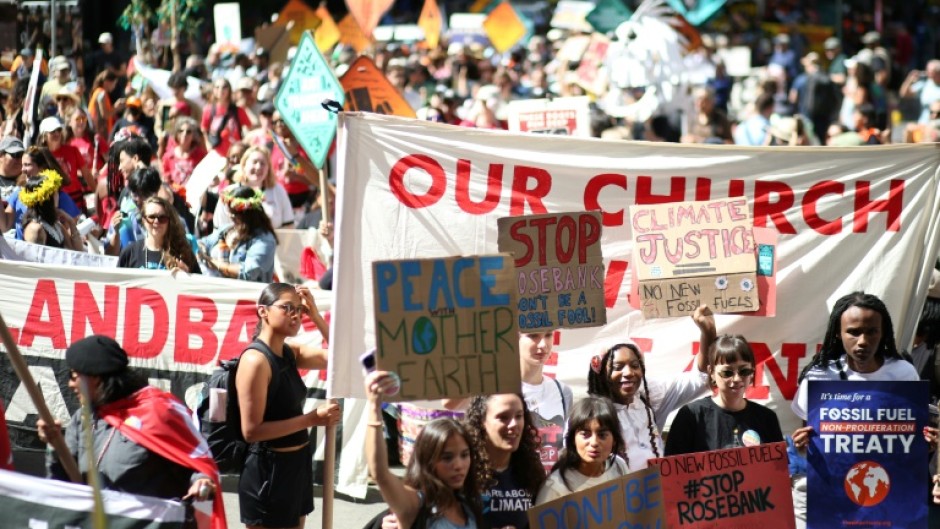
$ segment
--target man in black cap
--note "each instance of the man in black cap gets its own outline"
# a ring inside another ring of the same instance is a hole
[[[65,441],[83,476],[89,471],[87,451],[91,451],[105,489],[170,499],[179,498],[206,499],[219,488],[218,471],[204,440],[192,424],[184,404],[171,395],[148,384],[146,376],[130,368],[127,352],[111,337],[95,335],[74,342],[66,351],[65,359],[71,374],[68,386],[78,395],[81,403],[91,405],[93,418],[92,430],[93,447],[86,447],[82,438],[82,409],[77,409],[64,433]],[[49,476],[56,479],[68,479],[55,453],[48,453],[46,463]],[[37,424],[40,440],[47,443],[50,436],[63,435],[59,423],[51,427],[40,420]],[[215,495],[214,516],[223,508],[219,495]]]

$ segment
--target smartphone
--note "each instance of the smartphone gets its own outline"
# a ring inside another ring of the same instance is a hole
[[[376,349],[374,348],[360,356],[360,362],[363,366],[364,374],[367,374],[375,371],[376,366],[376,362],[375,357]]]

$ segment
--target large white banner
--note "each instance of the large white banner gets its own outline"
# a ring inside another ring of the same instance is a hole
[[[778,232],[776,317],[717,316],[719,332],[742,333],[753,345],[759,366],[749,396],[777,410],[785,431],[797,425],[788,405],[796,391],[799,369],[811,358],[824,335],[830,307],[839,296],[861,289],[884,298],[894,319],[900,347],[909,347],[938,245],[938,171],[940,152],[932,144],[857,148],[754,148],[599,141],[564,137],[524,135],[460,128],[371,114],[343,114],[339,136],[340,176],[334,289],[336,293],[328,387],[332,397],[363,396],[359,354],[375,345],[371,271],[372,261],[491,253],[497,250],[497,217],[585,210],[603,211],[603,246],[608,323],[605,327],[560,331],[556,336],[557,376],[583,396],[590,356],[629,336],[646,351],[648,377],[668,376],[691,367],[698,332],[689,318],[647,320],[628,304],[633,246],[627,212],[630,205],[744,196],[757,226]]]

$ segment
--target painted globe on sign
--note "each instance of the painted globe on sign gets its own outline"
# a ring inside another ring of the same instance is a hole
[[[417,354],[423,355],[429,353],[434,350],[437,340],[437,333],[430,319],[422,316],[415,321],[412,330],[412,350]]]
[[[856,504],[865,507],[875,506],[883,501],[889,493],[891,484],[888,472],[878,463],[871,461],[863,461],[852,466],[846,474],[844,481],[844,486],[847,496]]]

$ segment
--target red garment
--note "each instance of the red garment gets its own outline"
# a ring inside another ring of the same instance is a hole
[[[187,158],[178,157],[176,153],[176,148],[168,148],[164,154],[162,161],[164,180],[174,184],[183,185],[191,176],[195,168],[207,153],[206,149],[200,145],[196,145]]]
[[[12,452],[7,426],[5,420],[5,413],[1,400],[0,403],[0,469],[9,470],[14,470]]]
[[[237,141],[242,140],[241,129],[243,127],[250,129],[252,126],[252,122],[243,108],[236,108],[236,113],[228,119],[225,127],[219,135],[221,142],[213,149],[225,158],[233,139]],[[200,127],[208,137],[219,129],[228,109],[224,108],[217,104],[215,104],[203,111]]]
[[[95,157],[93,152],[94,146],[94,142],[93,138],[75,137],[69,141],[68,145],[75,147],[81,154],[85,164],[90,170],[97,165],[99,169],[104,166],[108,151],[108,147],[107,142],[99,141],[97,156],[97,164],[95,164]]]
[[[79,150],[75,147],[71,145],[63,144],[56,151],[52,151],[52,155],[62,167],[70,179],[70,184],[61,188],[73,199],[76,204],[80,206],[84,204],[83,193],[83,187],[79,172],[84,165],[84,158]]]
[[[173,395],[148,385],[128,397],[99,408],[99,415],[111,425],[136,443],[170,461],[208,476],[215,483],[216,491],[213,503],[212,529],[226,529],[227,525],[218,469],[205,440],[194,424],[187,407]]]
[[[271,152],[271,162],[274,169],[277,182],[283,186],[289,195],[294,195],[309,192],[309,186],[306,182],[296,179],[286,179],[287,173],[290,168],[290,163],[287,158],[281,150],[275,146]],[[302,157],[309,160],[309,158],[302,148],[298,148],[298,158]],[[299,173],[303,171],[302,167],[297,167],[293,169]]]

